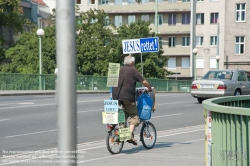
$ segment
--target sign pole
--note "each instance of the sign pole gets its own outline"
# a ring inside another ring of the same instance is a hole
[[[142,77],[143,75],[143,67],[142,56],[142,52],[141,54],[141,61],[142,73]]]

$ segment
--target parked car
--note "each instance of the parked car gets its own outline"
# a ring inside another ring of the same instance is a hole
[[[191,95],[196,98],[200,104],[205,99],[217,97],[227,96],[248,95],[250,94],[250,72],[245,70],[209,70],[204,76],[201,80],[196,80],[192,82],[191,91]]]

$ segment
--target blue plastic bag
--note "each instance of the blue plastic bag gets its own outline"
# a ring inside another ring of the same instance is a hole
[[[153,102],[150,96],[146,93],[142,93],[139,98],[137,104],[137,106],[139,117],[141,120],[149,120],[151,118],[151,114],[152,110]]]

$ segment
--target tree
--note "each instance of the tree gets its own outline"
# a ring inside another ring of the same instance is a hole
[[[38,37],[36,33],[36,32],[35,28],[32,32],[25,32],[19,36],[19,38],[17,42],[14,47],[9,48],[6,52],[6,58],[12,59],[10,63],[2,64],[2,66],[0,69],[1,72],[20,73],[38,74],[39,72],[39,46]],[[45,34],[42,38],[42,63],[43,61],[42,72],[44,74],[50,74],[54,72],[56,59],[56,49],[55,32],[55,28],[54,26],[52,27],[48,27],[44,29],[45,33]]]
[[[168,59],[168,57],[164,56],[162,56],[163,52],[162,48],[158,53],[143,53],[142,56],[143,65],[141,65],[141,54],[134,54],[133,56],[135,57],[136,61],[136,67],[138,71],[142,71],[142,66],[143,68],[143,73],[144,77],[149,78],[166,78],[167,74],[168,75],[172,73],[163,68],[166,63]],[[139,19],[134,22],[128,25],[123,25],[117,28],[115,27],[117,29],[119,41],[119,46],[118,44],[117,49],[122,50],[122,41],[120,40],[129,39],[143,38],[154,37],[155,35],[156,34],[150,32],[151,29],[149,28],[150,22],[146,22],[142,20]],[[126,55],[122,55],[120,58],[120,63],[122,63],[121,61],[123,60]]]
[[[30,21],[24,18],[22,10],[19,5],[20,4],[20,0],[0,0],[0,61],[5,58],[4,54],[5,50],[4,46],[3,46],[5,42],[3,37],[2,30],[3,28],[9,31],[11,35],[11,36],[18,33],[23,31],[23,26],[26,25],[30,26],[32,25]],[[14,44],[13,43],[13,41],[11,41],[10,45]]]
[[[114,36],[111,30],[106,26],[107,22],[107,14],[102,10],[91,9],[86,12],[77,12],[78,16],[76,21],[77,41],[77,59],[78,73],[85,75],[95,75],[106,76],[108,71],[108,64],[112,62],[112,58],[109,53],[110,51],[109,43],[113,40]]]

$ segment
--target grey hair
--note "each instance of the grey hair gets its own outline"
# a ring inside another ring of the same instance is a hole
[[[124,58],[124,65],[130,65],[130,64],[135,62],[135,58],[132,56],[131,55],[131,54],[127,56]]]

